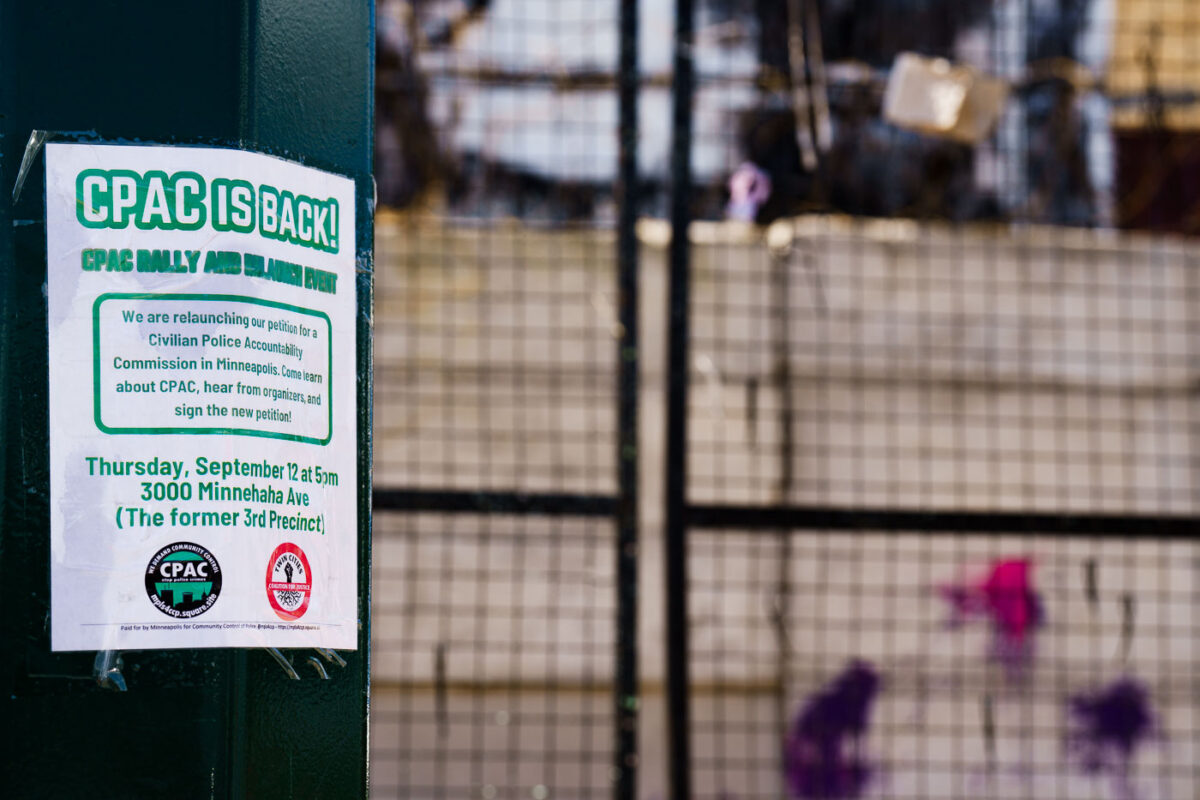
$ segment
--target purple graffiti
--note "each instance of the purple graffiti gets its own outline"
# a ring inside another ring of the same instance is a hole
[[[940,591],[952,608],[952,624],[957,626],[972,618],[985,617],[991,621],[994,633],[993,656],[1007,667],[1013,675],[1021,675],[1033,658],[1033,631],[1044,623],[1044,613],[1040,597],[1033,588],[1031,574],[1034,566],[1028,558],[994,561],[987,578],[978,581],[942,587]]]
[[[785,765],[788,784],[795,797],[816,800],[859,797],[870,777],[870,769],[863,754],[863,740],[867,731],[871,707],[880,686],[880,678],[872,667],[863,661],[852,661],[832,683],[808,698],[792,725],[785,739]]]
[[[1152,734],[1155,724],[1148,691],[1144,686],[1131,678],[1125,677],[1098,691],[1071,696],[1068,704],[1071,725],[1068,735],[1068,749],[1085,771],[1094,774],[1111,774],[1116,784],[1116,794],[1123,798],[1133,798],[1133,792],[1129,782],[1130,767],[1137,750]]]

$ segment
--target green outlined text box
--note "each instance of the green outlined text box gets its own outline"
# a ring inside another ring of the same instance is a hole
[[[194,435],[234,435],[269,438],[323,445],[327,445],[332,440],[333,394],[332,324],[328,315],[321,311],[264,299],[235,295],[213,294],[133,293],[107,293],[98,296],[93,304],[93,403],[95,424],[100,431],[114,435],[169,435],[173,434]],[[101,346],[101,307],[106,302],[116,300],[155,301],[175,301],[193,303],[238,303],[305,315],[325,323],[325,372],[323,405],[326,411],[324,437],[245,427],[200,425],[187,427],[162,425],[133,426],[109,425],[103,421],[103,406]]]

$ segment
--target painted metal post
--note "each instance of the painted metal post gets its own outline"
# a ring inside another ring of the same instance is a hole
[[[637,667],[639,530],[638,525],[638,406],[639,392],[638,263],[636,227],[638,211],[638,103],[639,81],[637,0],[622,0],[620,7],[619,96],[620,123],[618,253],[618,282],[620,327],[619,358],[618,493],[617,524],[618,533],[617,578],[618,593],[617,614],[618,649],[616,661],[616,715],[614,800],[633,800],[637,795],[638,754],[638,722],[641,702]]]
[[[154,0],[25,2],[0,0],[0,394],[0,669],[5,797],[366,797],[367,751],[371,448],[372,135],[374,9],[370,0],[223,0],[185,5]],[[346,664],[309,664],[309,650],[292,658],[301,680],[291,680],[265,650],[160,650],[122,653],[124,693],[99,686],[94,676],[94,654],[49,651],[49,450],[44,171],[38,159],[19,187],[17,176],[32,131],[87,132],[100,140],[216,144],[270,152],[353,178],[356,187],[358,512],[359,650],[344,653]]]
[[[671,220],[672,238],[669,253],[669,315],[665,482],[666,502],[664,553],[664,579],[667,638],[667,686],[669,799],[691,800],[691,772],[689,682],[687,532],[687,422],[689,366],[690,243],[689,230],[691,219],[691,158],[694,81],[694,0],[676,0],[671,169]]]

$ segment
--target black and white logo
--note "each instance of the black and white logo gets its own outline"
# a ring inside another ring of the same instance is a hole
[[[191,542],[176,542],[163,548],[155,554],[148,564],[145,576],[145,588],[151,603],[162,613],[175,618],[187,619],[201,615],[210,609],[218,600],[222,584],[222,574],[217,560],[207,548]]]

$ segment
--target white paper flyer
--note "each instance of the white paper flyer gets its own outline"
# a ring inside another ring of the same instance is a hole
[[[147,649],[193,647],[357,647],[357,609],[355,200],[352,180],[262,154],[219,148],[50,143],[46,146],[51,494],[51,635],[53,650]]]

